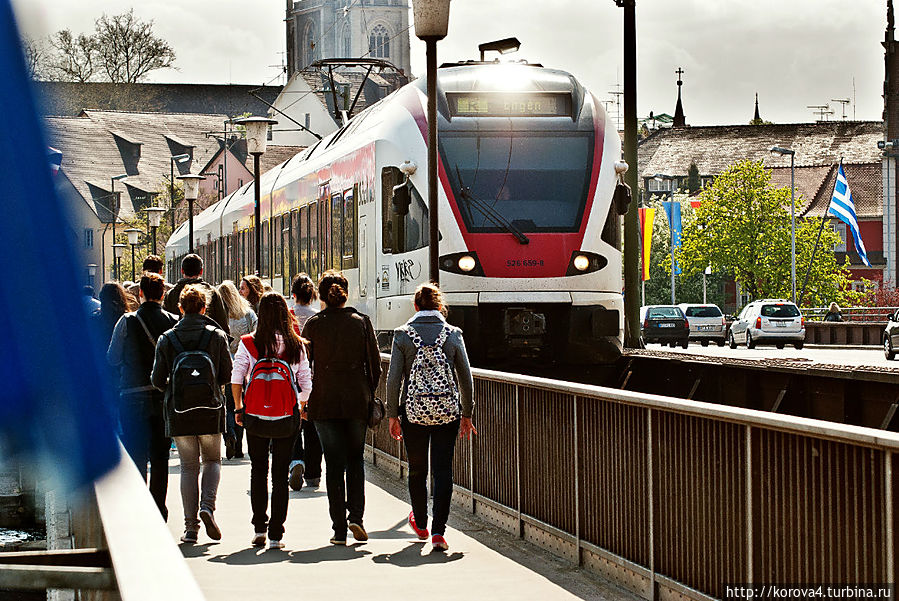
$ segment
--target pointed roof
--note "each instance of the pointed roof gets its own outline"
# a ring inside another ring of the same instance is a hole
[[[758,94],[756,91],[755,98],[755,108],[753,120],[755,122],[760,122],[761,120],[759,111],[758,98]]]
[[[676,72],[678,76],[677,84],[678,88],[678,95],[675,112],[673,124],[674,127],[686,127],[684,112],[681,97],[681,88],[683,83],[681,77],[684,72],[682,68],[679,68]]]

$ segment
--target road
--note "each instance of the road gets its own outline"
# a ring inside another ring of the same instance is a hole
[[[691,342],[688,349],[672,348],[655,344],[647,345],[647,351],[661,350],[665,352],[716,357],[727,357],[743,359],[789,359],[802,362],[852,366],[856,367],[871,366],[899,370],[899,361],[887,361],[880,347],[840,348],[818,345],[805,346],[801,351],[789,346],[781,349],[771,346],[763,346],[750,350],[741,344],[736,350],[711,344],[707,347],[703,347],[698,343]]]

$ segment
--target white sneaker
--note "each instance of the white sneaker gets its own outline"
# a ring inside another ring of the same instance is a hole
[[[256,547],[260,547],[265,545],[266,537],[266,532],[256,532],[251,542],[252,546]]]
[[[282,549],[285,547],[284,543],[280,540],[269,540],[268,549]]]

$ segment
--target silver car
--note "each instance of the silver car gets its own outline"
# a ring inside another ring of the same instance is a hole
[[[806,332],[802,315],[798,307],[789,300],[777,299],[764,299],[752,302],[744,307],[737,319],[731,326],[728,338],[730,348],[736,349],[739,343],[745,343],[748,349],[752,349],[758,344],[772,344],[781,349],[789,342],[797,349],[803,348]]]
[[[678,305],[684,313],[689,323],[690,332],[689,339],[698,341],[704,346],[708,346],[710,341],[717,343],[721,347],[725,346],[727,331],[725,318],[719,307],[713,304],[693,304],[683,303]]]

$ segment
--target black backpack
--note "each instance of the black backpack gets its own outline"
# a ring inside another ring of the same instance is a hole
[[[215,330],[212,326],[206,326],[196,349],[186,351],[174,330],[170,330],[164,334],[172,345],[176,353],[169,381],[171,403],[175,412],[180,414],[196,411],[219,411],[224,404],[217,380],[215,365],[207,350]]]

